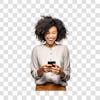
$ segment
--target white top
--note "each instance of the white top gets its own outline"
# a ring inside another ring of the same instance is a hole
[[[56,61],[56,64],[60,66],[58,67],[61,67],[63,70],[65,74],[65,77],[63,79],[64,81],[68,81],[70,76],[70,62],[69,55],[69,51],[67,47],[67,46],[59,44],[58,44],[55,46],[51,48],[48,47],[43,44],[39,45],[33,48],[32,53],[32,70],[31,68],[32,72],[31,70],[32,76],[36,79],[42,78],[38,76],[37,71],[39,67],[43,65],[48,64],[48,61]]]

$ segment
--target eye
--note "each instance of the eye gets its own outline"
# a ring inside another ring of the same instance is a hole
[[[55,32],[53,32],[53,34],[58,34]]]

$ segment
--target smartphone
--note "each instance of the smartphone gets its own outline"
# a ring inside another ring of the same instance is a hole
[[[53,68],[54,67],[56,66],[52,64],[56,64],[56,62],[54,61],[48,61],[48,64],[51,64]]]

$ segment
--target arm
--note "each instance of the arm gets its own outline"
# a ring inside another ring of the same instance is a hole
[[[33,48],[32,52],[31,61],[32,62],[31,71],[32,76],[36,79],[39,79],[40,77],[40,75],[38,75],[38,71],[39,65],[37,57],[37,52],[36,48],[37,47]]]
[[[50,68],[50,66],[52,65],[48,64],[41,66],[39,66],[39,62],[37,56],[37,52],[36,48],[33,48],[32,53],[31,62],[32,60],[31,72],[32,76],[36,79],[42,78],[40,77],[42,76],[44,72],[49,72]]]
[[[68,81],[70,78],[70,72],[71,68],[70,70],[70,64],[69,51],[67,47],[65,45],[64,52],[64,67],[63,71],[61,75],[61,79],[65,81]]]

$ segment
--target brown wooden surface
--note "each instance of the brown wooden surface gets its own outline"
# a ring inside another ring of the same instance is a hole
[[[65,86],[57,85],[53,83],[47,83],[43,85],[36,85],[36,89],[34,90],[39,91],[66,91],[66,87]]]

